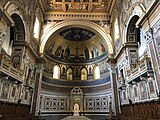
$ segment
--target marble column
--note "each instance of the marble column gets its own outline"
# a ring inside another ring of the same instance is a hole
[[[152,67],[154,72],[154,76],[156,80],[156,85],[157,93],[159,93],[160,89],[160,80],[159,67],[159,63],[160,65],[158,58],[157,59],[158,53],[156,47],[156,45],[153,34],[153,30],[151,27],[150,30],[145,33],[146,34],[145,38],[147,42],[147,46],[148,46],[151,57]]]
[[[35,82],[35,84],[33,92],[32,102],[31,107],[31,111],[32,115],[34,115],[38,116],[39,108],[40,97],[41,87],[42,75],[43,69],[43,65],[42,64],[38,64],[40,65],[36,66],[35,70],[36,68]]]
[[[114,115],[115,115],[117,120],[118,120],[119,116],[119,102],[118,101],[119,97],[117,96],[119,96],[117,87],[117,83],[116,70],[116,62],[113,60],[111,59],[108,61],[110,65],[110,70],[109,68],[110,72],[111,83],[112,93],[112,109],[114,113]]]

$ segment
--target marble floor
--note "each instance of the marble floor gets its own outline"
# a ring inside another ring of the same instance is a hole
[[[85,116],[69,116],[60,120],[92,120],[90,119]]]
[[[102,115],[92,115],[78,116],[73,116],[59,115],[50,115],[46,116],[41,116],[41,120],[108,120],[108,116]]]

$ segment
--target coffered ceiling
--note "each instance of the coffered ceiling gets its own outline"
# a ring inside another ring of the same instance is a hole
[[[117,1],[115,0],[39,0],[41,7],[45,13],[45,19],[48,20],[63,20],[78,19],[82,19],[96,21],[109,21],[110,19],[110,15],[113,9],[114,3]]]

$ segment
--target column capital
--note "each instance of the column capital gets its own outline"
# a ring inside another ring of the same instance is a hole
[[[37,73],[42,73],[43,69],[44,69],[44,65],[42,64],[37,64],[35,67]]]

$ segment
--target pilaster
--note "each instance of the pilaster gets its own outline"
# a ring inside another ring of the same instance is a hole
[[[111,81],[112,95],[113,95],[112,98],[113,96],[112,101],[112,105],[115,116],[116,114],[116,119],[118,120],[119,116],[119,104],[118,100],[119,102],[118,98],[119,99],[118,95],[119,97],[117,86],[117,80],[116,65],[116,61],[113,59],[111,59],[108,61],[110,65],[110,73]]]
[[[38,64],[36,67],[35,82],[35,88],[34,86],[33,96],[31,108],[31,113],[34,115],[38,115],[39,107],[40,96],[41,86],[42,77],[43,69],[43,65],[42,64]]]
[[[149,31],[146,32],[146,38],[149,50],[151,57],[152,65],[154,73],[154,77],[155,75],[157,89],[159,90],[158,93],[160,90],[160,80],[159,67],[159,63],[160,65],[158,58],[157,59],[158,55],[156,48],[156,45],[153,34],[153,29],[151,28],[150,27]]]
[[[0,29],[0,54],[1,52],[4,39],[4,35],[5,35],[2,29]]]

